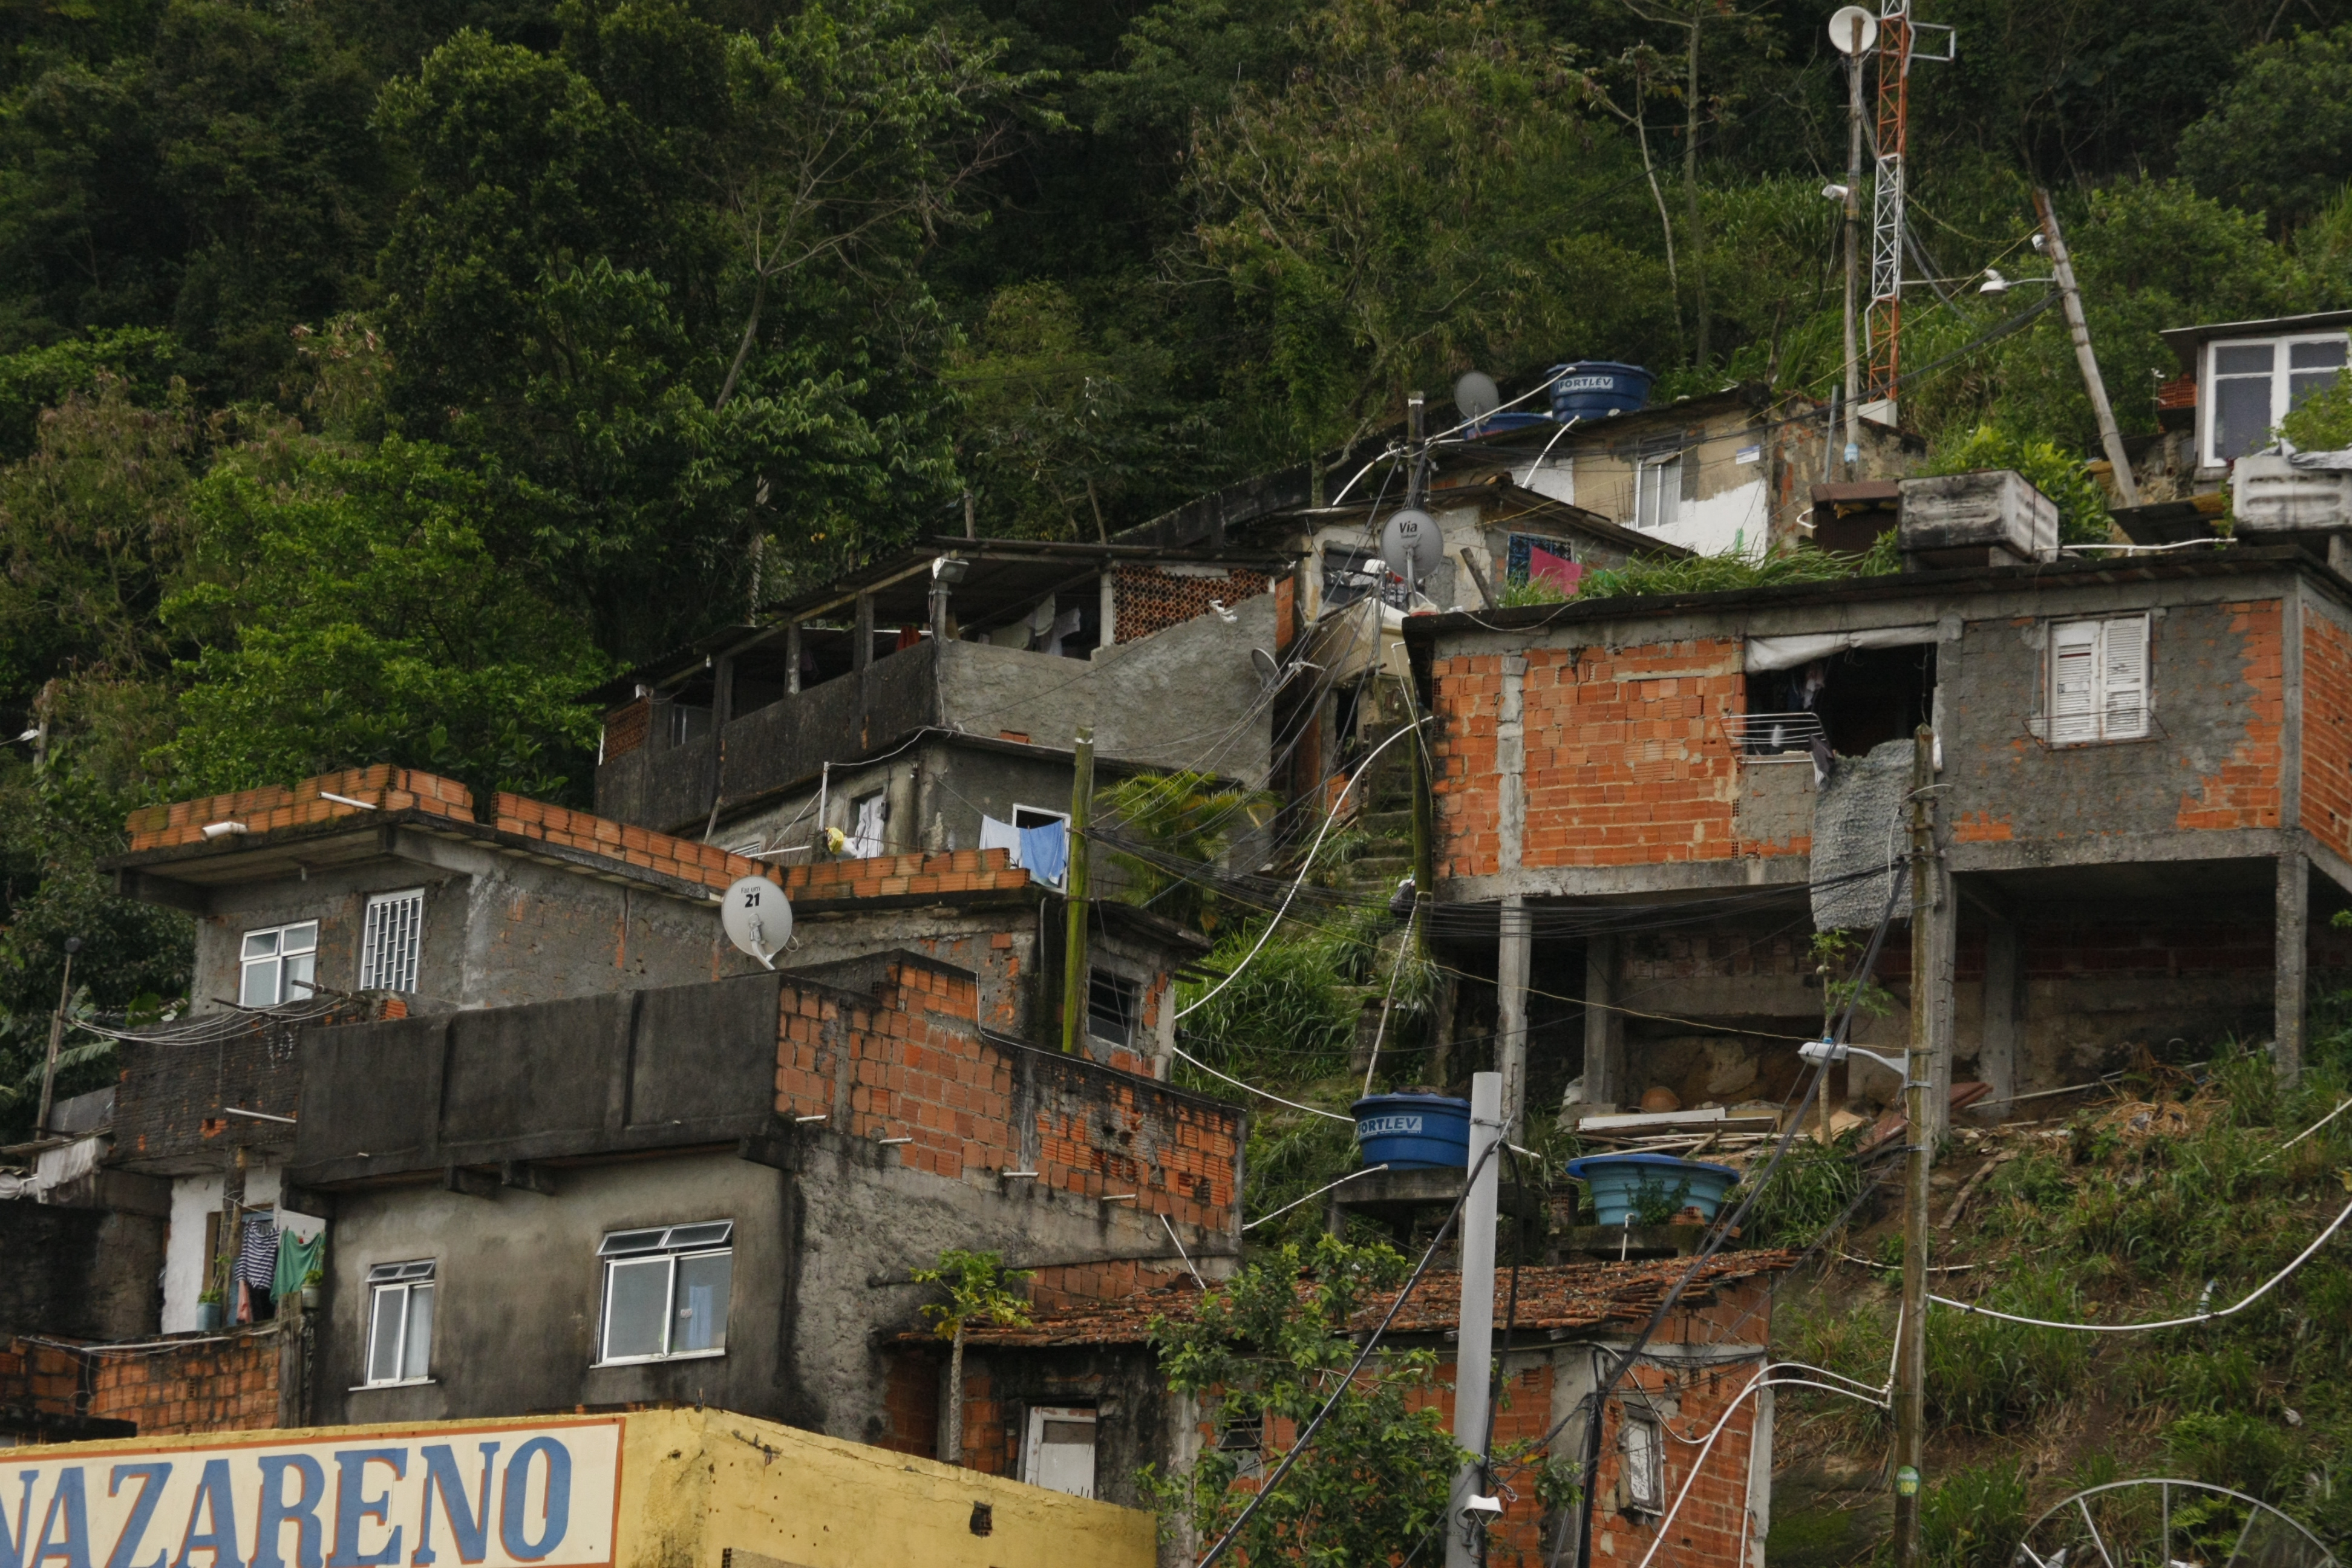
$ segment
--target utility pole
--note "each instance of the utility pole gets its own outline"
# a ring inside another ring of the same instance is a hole
[[[1484,1527],[1490,1513],[1468,1508],[1473,1500],[1484,1496],[1489,1415],[1500,1143],[1505,1136],[1502,1075],[1483,1071],[1473,1076],[1467,1171],[1474,1173],[1463,1207],[1460,1236],[1461,1283],[1455,1367],[1454,1435],[1456,1444],[1475,1455],[1456,1475],[1448,1505],[1445,1568],[1474,1568],[1486,1560]]]
[[[55,1081],[59,1060],[66,1010],[71,997],[71,972],[74,957],[82,943],[78,936],[66,939],[64,972],[58,1007],[53,1015],[35,1132],[37,1138],[47,1138],[53,1103]]]
[[[1860,355],[1857,327],[1860,251],[1860,185],[1863,149],[1863,88],[1864,19],[1855,6],[1846,51],[1849,68],[1849,161],[1844,199],[1843,385],[1845,459],[1849,479],[1859,455]]]
[[[1924,1459],[1924,1396],[1929,1185],[1935,1131],[1927,1100],[1931,1070],[1932,962],[1929,908],[1937,889],[1933,811],[1934,731],[1923,724],[1916,730],[1910,805],[1912,979],[1909,1036],[1904,1088],[1908,1148],[1906,1160],[1902,1302],[1895,1362],[1896,1470],[1894,1506],[1896,1568],[1917,1568],[1921,1562],[1920,1497]]]
[[[2099,428],[2104,449],[2112,469],[2116,489],[2126,507],[2140,505],[2135,479],[2104,384],[2093,348],[2080,293],[2049,192],[2037,186],[2033,199],[2053,266],[2078,363]]]
[[[1084,1038],[1089,991],[1087,959],[1089,869],[1087,836],[1094,789],[1094,746],[1091,728],[1083,726],[1076,731],[1074,752],[1074,781],[1070,818],[1066,827],[1067,849],[1066,877],[1066,931],[1064,955],[1062,1048],[1066,1055],[1077,1052]]]

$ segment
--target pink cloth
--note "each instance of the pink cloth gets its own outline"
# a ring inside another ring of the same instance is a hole
[[[1571,596],[1577,592],[1583,568],[1580,563],[1538,546],[1529,548],[1528,573],[1531,579],[1552,581]]]

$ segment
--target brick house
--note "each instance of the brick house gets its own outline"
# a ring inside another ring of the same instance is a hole
[[[1709,1261],[1607,1403],[1603,1415],[1594,1536],[1597,1558],[1633,1567],[1667,1521],[1674,1561],[1713,1568],[1760,1568],[1769,1521],[1772,1405],[1769,1388],[1739,1397],[1764,1367],[1769,1338],[1772,1277],[1792,1261],[1785,1252],[1727,1253]],[[967,1331],[962,1462],[971,1468],[1139,1505],[1139,1469],[1187,1465],[1206,1443],[1260,1448],[1272,1463],[1292,1434],[1213,1430],[1192,1402],[1167,1391],[1150,1337],[1154,1319],[1189,1317],[1202,1294],[1188,1278],[1142,1295],[1037,1312],[1034,1324]],[[1492,1448],[1507,1503],[1489,1561],[1531,1563],[1544,1561],[1558,1521],[1538,1499],[1538,1472],[1578,1466],[1593,1389],[1687,1264],[1672,1260],[1530,1267],[1519,1270],[1515,1313],[1508,1269],[1496,1279],[1496,1355],[1502,1384]],[[1389,1342],[1438,1352],[1437,1405],[1452,1421],[1452,1335],[1462,1289],[1458,1274],[1432,1271],[1390,1328]],[[1394,1293],[1370,1296],[1350,1325],[1360,1333],[1378,1326]],[[1163,1538],[1163,1563],[1190,1563],[1199,1548],[1177,1531]],[[934,1367],[933,1348],[909,1335],[898,1352]],[[936,1426],[900,1435],[907,1446],[942,1439]],[[1721,1421],[1722,1433],[1702,1457],[1701,1441]]]
[[[1567,1084],[1588,1109],[1630,1107],[1660,1087],[1690,1104],[1783,1095],[1799,1070],[1790,1041],[1821,1029],[1813,931],[1875,926],[1890,895],[1915,726],[1932,722],[1937,847],[1926,975],[1908,973],[1908,943],[1891,942],[1877,974],[1899,1000],[1926,984],[1938,1079],[1981,1079],[1994,1100],[2085,1082],[2139,1046],[2237,1032],[2274,1039],[2283,1068],[2298,1061],[2308,974],[2352,956],[2326,921],[2352,884],[2352,584],[2298,548],[2235,548],[2102,560],[1959,549],[1929,527],[1934,498],[1966,489],[1995,511],[2040,502],[2011,475],[1904,483],[1905,572],[1885,577],[1664,598],[1624,597],[1408,623],[1434,711],[1439,890],[1462,969],[1461,1033],[1496,1032],[1512,1104],[1557,1103]],[[1857,1058],[1835,1076],[1833,1091],[1871,1106],[1892,1094],[1892,1076]],[[1899,1043],[1906,1025],[1899,1011],[1856,1036]],[[1639,918],[1664,906],[1677,917],[1670,931]]]

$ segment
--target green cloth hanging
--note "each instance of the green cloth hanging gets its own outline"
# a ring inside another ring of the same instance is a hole
[[[280,1232],[273,1291],[275,1298],[282,1300],[298,1291],[312,1269],[322,1269],[326,1237],[323,1230],[307,1239],[299,1239],[295,1232],[289,1230]]]

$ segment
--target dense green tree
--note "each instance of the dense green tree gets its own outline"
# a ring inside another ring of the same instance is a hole
[[[2178,148],[2181,169],[2204,193],[2247,210],[2266,213],[2275,226],[2291,228],[2316,215],[2341,192],[2352,165],[2352,26],[2324,33],[2303,33],[2252,50],[2211,111],[2182,132]]]

